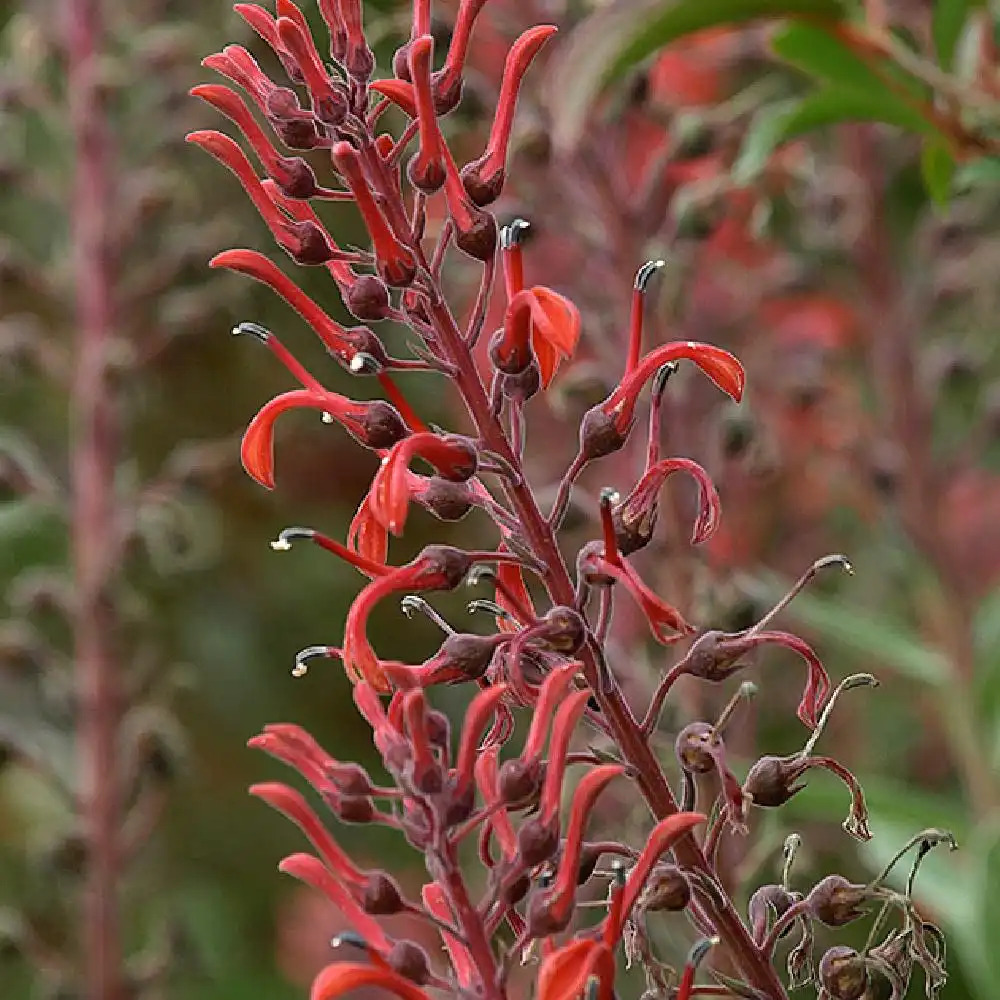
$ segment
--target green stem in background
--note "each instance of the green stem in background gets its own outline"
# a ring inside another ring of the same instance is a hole
[[[75,579],[74,643],[79,713],[78,725],[79,793],[83,827],[87,845],[82,917],[85,995],[90,1000],[122,1000],[122,965],[118,883],[121,862],[118,777],[116,749],[120,712],[115,648],[116,615],[110,589],[117,547],[114,484],[118,426],[107,366],[114,325],[113,280],[110,240],[113,225],[110,130],[104,106],[99,75],[102,22],[100,0],[65,0],[67,79],[70,124],[75,147],[75,179],[71,210],[72,244],[76,286],[77,349],[71,403],[72,437],[72,538]]]

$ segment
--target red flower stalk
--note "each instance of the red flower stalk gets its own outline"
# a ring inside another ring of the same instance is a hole
[[[486,844],[491,833],[495,834],[500,845],[504,859],[509,862],[513,860],[517,853],[517,837],[501,795],[499,768],[498,760],[499,746],[490,746],[478,752],[474,766],[474,775],[477,788],[489,813],[483,822],[482,834],[480,840],[480,857],[492,868]]]
[[[446,114],[456,106],[461,98],[462,84],[462,75],[472,31],[477,17],[488,0],[461,0],[459,9],[444,66],[434,77],[435,105],[439,114]]]
[[[376,919],[363,910],[352,894],[335,875],[328,870],[319,859],[304,853],[296,853],[283,859],[278,867],[281,872],[289,875],[320,891],[344,916],[357,933],[361,935],[369,949],[376,955],[388,953],[392,944]]]
[[[620,937],[626,922],[647,881],[654,866],[665,853],[670,850],[679,839],[687,834],[697,825],[705,821],[706,817],[700,813],[682,812],[667,817],[660,821],[652,831],[635,866],[630,872],[622,892],[621,904],[613,915],[609,914],[604,930],[605,940],[617,941]]]
[[[331,153],[334,165],[351,190],[372,241],[378,272],[387,285],[395,287],[406,287],[412,282],[416,272],[416,263],[410,250],[403,246],[392,231],[376,202],[364,174],[358,152],[349,142],[341,141],[334,144]]]
[[[669,644],[696,631],[683,617],[677,609],[665,602],[649,589],[633,567],[623,558],[616,564],[604,557],[602,543],[593,543],[583,549],[578,564],[581,575],[596,582],[602,582],[609,579],[621,584],[635,600],[646,618],[653,636],[662,644]]]
[[[425,548],[414,560],[372,581],[359,594],[351,605],[345,626],[344,664],[349,676],[354,679],[363,678],[384,694],[389,690],[388,681],[368,641],[366,632],[367,620],[375,605],[390,594],[400,592],[425,592],[454,589],[461,583],[472,564],[470,556],[460,550],[445,546],[432,545]]]
[[[412,483],[408,476],[410,460],[419,456],[434,466],[440,476],[451,481],[463,482],[475,474],[478,466],[478,458],[476,450],[468,439],[457,435],[442,435],[427,432],[414,434],[400,441],[392,447],[375,476],[369,493],[371,513],[392,534],[401,535],[406,522]]]
[[[291,198],[304,199],[332,194],[319,187],[314,173],[305,160],[300,157],[284,157],[277,152],[242,100],[229,88],[218,85],[200,85],[191,89],[189,93],[204,100],[220,111],[236,124],[248,141],[269,175],[283,192]]]
[[[364,885],[365,879],[343,851],[300,793],[286,785],[276,782],[254,784],[248,792],[263,801],[297,825],[316,849],[327,868],[346,884]]]
[[[245,155],[236,143],[223,134],[212,130],[191,132],[186,137],[188,141],[199,145],[234,173],[281,247],[298,263],[310,265],[323,264],[337,256],[338,252],[329,245],[322,231],[309,222],[291,221],[282,214],[268,195]]]
[[[551,888],[533,897],[529,910],[528,926],[534,936],[547,936],[565,929],[572,918],[582,846],[587,820],[598,796],[613,779],[625,773],[625,769],[619,765],[608,764],[595,767],[582,778],[574,794],[570,814],[570,820],[556,878]]]
[[[642,265],[637,272],[634,283],[631,307],[627,358],[625,369],[626,376],[636,369],[640,361],[646,299],[649,282],[654,274],[666,264],[663,260],[652,260]]]
[[[415,187],[428,194],[436,192],[445,182],[445,168],[442,154],[443,140],[438,126],[432,90],[431,71],[434,43],[430,35],[423,35],[414,39],[409,46],[408,64],[416,103],[417,120],[419,127],[419,149],[407,165],[407,176]]]
[[[458,986],[464,990],[472,990],[476,982],[476,972],[475,965],[468,950],[462,942],[452,934],[442,930],[441,936],[456,975]],[[440,921],[450,924],[454,924],[454,917],[445,892],[436,882],[424,884],[421,891],[422,900],[428,912]]]
[[[381,967],[352,963],[338,963],[328,966],[319,973],[313,982],[309,1000],[334,1000],[352,991],[366,987],[373,987],[387,992],[403,1000],[431,1000],[429,995],[410,981],[392,970]]]
[[[717,530],[721,514],[721,504],[714,484],[702,465],[685,458],[668,458],[646,469],[643,476],[625,499],[613,508],[614,530],[619,548],[626,555],[642,547],[651,539],[657,518],[659,493],[666,479],[677,471],[688,472],[699,486],[698,511],[691,537],[692,544],[699,544],[707,540]]]
[[[488,205],[498,198],[504,184],[508,149],[520,86],[529,65],[545,43],[558,29],[552,25],[540,25],[527,30],[515,41],[506,59],[496,113],[485,152],[482,157],[464,168],[461,175],[465,188],[473,202],[480,207]]]

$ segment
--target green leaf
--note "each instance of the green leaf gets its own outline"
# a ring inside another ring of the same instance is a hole
[[[943,69],[948,70],[952,68],[958,44],[972,9],[982,5],[981,0],[936,0],[933,4],[932,23],[932,35],[939,63]]]
[[[763,109],[755,117],[744,139],[743,145],[732,170],[736,184],[747,184],[759,174],[776,148],[786,141],[824,126],[853,121],[877,122],[926,133],[936,137],[938,133],[929,122],[903,102],[885,92],[867,91],[828,87],[801,98],[780,102]]]
[[[798,69],[822,81],[839,84],[858,91],[881,92],[887,90],[885,80],[863,59],[826,31],[809,24],[793,23],[788,25],[775,35],[771,42],[772,51],[783,60]]]
[[[983,186],[993,186],[1000,185],[1000,158],[984,156],[966,164],[959,168],[954,177],[953,186],[956,190],[964,192]]]
[[[938,140],[929,140],[924,144],[921,156],[921,171],[925,186],[932,200],[940,207],[947,206],[951,192],[952,182],[956,168],[956,163],[948,148],[947,144]]]
[[[935,687],[945,687],[950,677],[948,661],[941,653],[912,638],[892,622],[882,619],[859,607],[837,599],[799,594],[786,612],[807,628],[826,640],[867,659],[867,668],[877,675],[881,664],[898,674]],[[786,583],[773,575],[743,584],[750,595],[774,601],[787,591]]]
[[[556,144],[564,149],[570,147],[583,132],[587,117],[602,88],[640,62],[676,40],[705,29],[798,16],[841,21],[846,15],[844,0],[678,0],[665,4],[660,0],[641,2],[620,2],[599,10],[575,29],[569,41],[556,55],[548,81]]]

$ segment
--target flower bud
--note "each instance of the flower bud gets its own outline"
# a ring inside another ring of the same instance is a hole
[[[538,760],[525,761],[518,759],[512,759],[505,762],[500,768],[499,777],[500,795],[507,808],[519,808],[538,802],[544,777],[544,765]]]
[[[653,912],[677,912],[685,909],[691,900],[691,888],[687,879],[676,865],[664,864],[655,868],[645,886],[639,904],[642,909]]]
[[[463,679],[471,681],[476,680],[484,676],[491,662],[498,643],[498,636],[485,636],[476,634],[454,633],[445,639],[433,660],[441,662],[442,668],[460,673]]]
[[[363,893],[362,906],[365,912],[369,914],[382,916],[396,914],[404,908],[403,895],[396,882],[385,872],[378,871],[370,873]]]
[[[446,826],[451,827],[457,826],[465,822],[472,814],[475,808],[475,786],[469,783],[459,788],[453,786],[449,787],[444,812],[444,822]]]
[[[455,522],[464,518],[472,508],[470,489],[464,483],[456,483],[437,476],[433,476],[428,480],[426,489],[420,499],[422,503],[437,519],[448,522]]]
[[[715,769],[715,758],[710,748],[717,738],[711,725],[704,722],[694,722],[682,729],[675,741],[675,752],[682,768],[690,773],[707,774]]]
[[[493,259],[497,241],[497,230],[495,220],[492,214],[475,207],[469,206],[470,221],[460,227],[456,221],[455,245],[461,250],[473,258],[484,262]]]
[[[865,995],[869,980],[865,959],[855,949],[844,946],[834,946],[827,950],[821,958],[818,969],[818,975],[820,984],[833,1000],[859,1000]]]
[[[382,400],[373,400],[366,404],[364,413],[356,420],[356,426],[361,433],[356,435],[367,447],[378,450],[389,449],[409,433],[408,429],[400,414],[392,405]]]
[[[408,83],[412,82],[409,64],[409,55],[412,39],[398,47],[393,54],[392,63],[393,74],[397,79]]]
[[[501,387],[504,396],[509,399],[515,399],[524,402],[536,395],[541,387],[541,372],[536,358],[533,357],[527,367],[518,374],[505,376],[502,380]]]
[[[494,172],[488,179],[482,175],[481,164],[477,161],[464,166],[460,173],[464,188],[473,204],[479,207],[485,207],[496,201],[500,196],[505,178],[503,172]]]
[[[544,620],[544,631],[540,634],[548,646],[557,652],[570,656],[578,652],[586,641],[588,629],[585,621],[580,613],[569,607],[563,606],[556,606],[547,613]]]
[[[537,819],[530,819],[521,826],[518,832],[518,851],[524,865],[529,868],[533,868],[550,859],[557,852],[559,845],[558,829],[554,826],[547,826]]]
[[[386,958],[387,963],[395,972],[419,986],[424,985],[429,982],[431,975],[429,960],[426,952],[415,941],[402,939],[395,942]]]
[[[579,430],[580,453],[588,462],[607,456],[619,450],[624,446],[627,435],[621,433],[613,417],[604,412],[601,406],[591,408],[584,416]]]
[[[551,900],[548,892],[542,891],[532,895],[529,900],[527,910],[527,927],[529,934],[532,938],[542,938],[557,934],[566,929],[573,914],[572,908],[567,907],[564,914],[557,913],[551,905]]]
[[[349,286],[345,296],[345,305],[358,320],[375,322],[385,319],[390,309],[390,299],[387,287],[381,279],[370,274],[361,276]]]
[[[802,773],[801,759],[797,757],[786,757],[766,756],[761,758],[751,767],[744,784],[744,791],[751,796],[755,805],[774,809],[784,804],[805,787],[805,782],[796,782]]]
[[[365,796],[348,795],[341,797],[333,808],[338,819],[345,823],[354,824],[364,824],[372,822],[377,812],[371,799]]]
[[[827,926],[834,927],[843,926],[862,917],[867,910],[866,904],[871,897],[871,890],[867,886],[851,883],[840,875],[832,874],[820,881],[810,892],[806,898],[809,911],[814,917]]]
[[[341,795],[346,796],[368,796],[374,791],[370,777],[367,772],[361,765],[350,762],[340,762],[334,761],[326,766],[325,770],[327,776]]]

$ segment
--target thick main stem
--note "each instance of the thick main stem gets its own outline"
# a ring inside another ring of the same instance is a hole
[[[77,350],[72,395],[72,536],[76,593],[74,632],[79,713],[78,726],[79,792],[87,852],[82,921],[86,995],[89,1000],[122,1000],[120,923],[117,890],[120,862],[118,780],[115,749],[119,712],[114,643],[117,621],[109,588],[116,545],[114,482],[118,424],[106,372],[113,327],[113,277],[110,250],[111,211],[110,134],[100,91],[99,60],[101,13],[99,0],[66,0],[67,87],[76,163],[72,210],[72,236],[76,289]]]
[[[598,668],[584,649],[580,654],[585,663],[588,679],[624,760],[635,769],[638,784],[656,819],[661,819],[679,811],[664,773],[616,683],[604,690],[598,680]],[[514,453],[500,423],[491,414],[488,397],[454,319],[441,295],[429,307],[431,318],[441,342],[457,370],[456,380],[486,448],[499,454],[516,469],[521,469],[520,459]],[[731,902],[721,893],[702,896],[702,906],[748,982],[772,1000],[785,1000],[786,994],[774,970],[758,949]],[[545,581],[553,601],[572,607],[576,591],[553,531],[538,507],[524,476],[507,487],[523,528],[534,552],[548,566]],[[712,868],[693,836],[687,835],[673,848],[680,864],[714,879]]]

